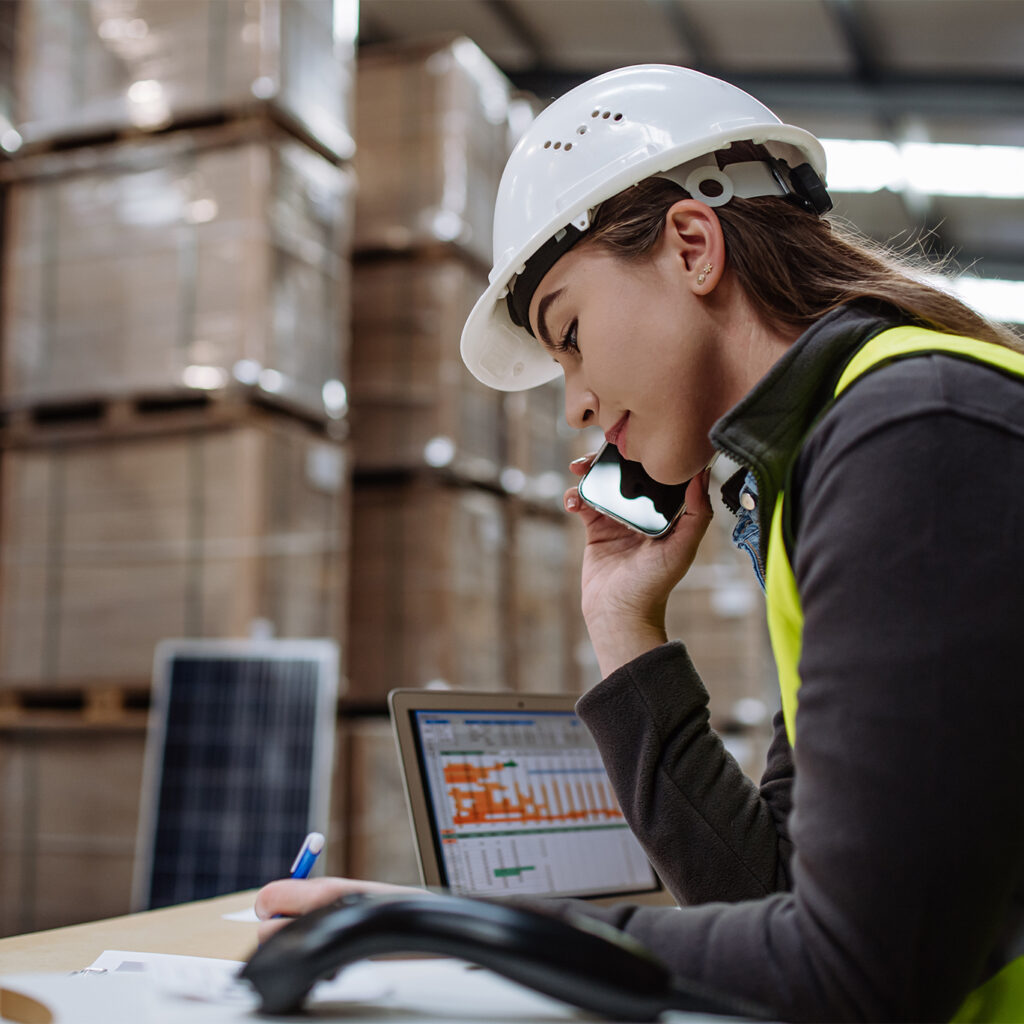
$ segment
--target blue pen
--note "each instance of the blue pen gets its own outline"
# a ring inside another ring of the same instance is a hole
[[[290,869],[290,877],[300,879],[307,878],[324,846],[325,838],[320,832],[311,832],[306,837]]]

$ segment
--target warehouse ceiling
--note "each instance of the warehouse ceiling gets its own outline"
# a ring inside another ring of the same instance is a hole
[[[924,142],[1024,147],[1024,2],[1020,0],[360,0],[360,40],[365,45],[459,31],[474,40],[518,87],[547,100],[601,71],[631,63],[653,62],[682,64],[727,79],[761,99],[782,118],[828,139],[886,140],[897,145]],[[931,194],[906,184],[867,192],[837,193],[837,211],[877,238],[901,244],[916,239],[932,252],[953,253],[958,266],[980,276],[1024,281],[1024,198]]]

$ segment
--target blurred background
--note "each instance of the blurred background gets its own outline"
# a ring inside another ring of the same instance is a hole
[[[524,128],[549,100],[604,69],[639,62],[681,63],[728,79],[825,141],[836,213],[882,241],[951,259],[941,281],[998,321],[1024,323],[1024,4],[1013,0],[360,0],[0,0],[0,402],[0,936],[128,912],[155,645],[168,637],[327,637],[337,644],[341,669],[326,867],[331,872],[413,883],[417,874],[384,698],[396,686],[580,693],[600,677],[577,606],[581,532],[560,511],[569,460],[598,444],[564,426],[559,384],[506,396],[478,386],[457,357],[462,320],[487,281],[493,196],[506,158]],[[722,512],[670,606],[670,634],[684,638],[712,693],[711,718],[746,771],[757,778],[777,698],[760,592]]]

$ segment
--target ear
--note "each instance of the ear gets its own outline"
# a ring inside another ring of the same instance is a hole
[[[695,294],[705,295],[713,291],[721,279],[725,265],[725,244],[720,221],[712,208],[696,200],[686,199],[675,203],[666,213],[663,241],[675,258],[688,286]]]

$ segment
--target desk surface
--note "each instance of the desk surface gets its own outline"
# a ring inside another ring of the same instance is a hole
[[[252,908],[255,889],[222,897],[108,919],[0,939],[0,971],[6,974],[43,971],[73,971],[89,965],[106,949],[179,954],[236,960],[246,960],[256,946],[256,923],[224,920],[221,915]]]
[[[105,950],[180,954],[232,960],[247,960],[257,943],[255,922],[223,920],[222,915],[252,908],[255,890],[230,895],[137,914],[0,939],[0,973],[7,975],[41,972],[71,972],[89,965]],[[568,1022],[594,1018],[574,1012],[569,1006],[530,992],[487,971],[471,970],[456,960],[427,961],[410,962],[390,978],[392,991],[364,1012],[355,1004],[325,1007],[319,1019],[347,1024],[379,1024],[385,1018],[399,1024],[446,1024],[451,1021],[520,1024]],[[184,1019],[194,1024],[227,1024],[252,1019],[249,1008],[187,1001],[187,1015],[159,1016],[160,1020]],[[71,1006],[71,1016],[56,1015],[58,1020],[81,1020],[81,991],[63,995],[65,1010]],[[670,1019],[688,1024],[709,1024],[722,1018],[672,1014]],[[122,1020],[124,1015],[109,1016],[110,1007],[104,1004],[104,1014],[89,1020]],[[55,983],[67,987],[82,980],[78,978],[58,977]],[[48,988],[48,1005],[56,992]]]

